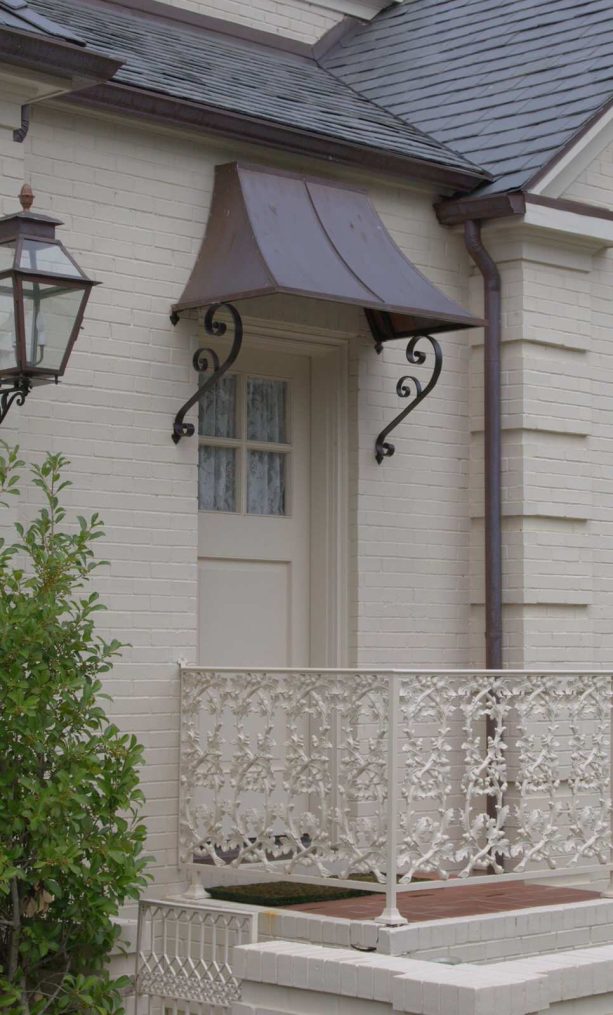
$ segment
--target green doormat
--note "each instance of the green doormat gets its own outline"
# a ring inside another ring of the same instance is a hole
[[[372,895],[372,892],[299,883],[279,881],[236,886],[220,886],[207,889],[213,899],[251,905],[270,907],[279,907],[307,903],[326,902]],[[365,879],[364,874],[354,879]]]

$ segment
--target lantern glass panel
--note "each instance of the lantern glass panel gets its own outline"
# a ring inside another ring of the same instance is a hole
[[[13,268],[13,264],[15,255],[15,243],[6,243],[4,244],[0,244],[0,273],[7,271]]]
[[[42,274],[57,274],[81,279],[83,275],[58,244],[32,240],[24,240],[21,251],[20,260],[18,267],[22,270],[32,271]]]
[[[31,282],[23,282],[26,357],[28,366],[57,372],[60,368],[76,322],[82,302],[85,298],[84,290]]]
[[[0,373],[5,370],[14,369],[17,365],[13,288],[11,278],[0,279]]]

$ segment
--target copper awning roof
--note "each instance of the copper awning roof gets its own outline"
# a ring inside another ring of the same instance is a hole
[[[172,310],[177,313],[191,308],[276,294],[288,294],[363,307],[382,339],[453,330],[484,324],[430,283],[396,246],[365,191],[327,179],[317,179],[233,162],[216,167],[215,186],[205,238],[182,297]]]

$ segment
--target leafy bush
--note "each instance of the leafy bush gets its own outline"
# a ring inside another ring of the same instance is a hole
[[[112,919],[126,900],[135,899],[146,880],[143,847],[145,829],[137,814],[143,797],[137,785],[142,749],[135,739],[110,724],[101,705],[101,675],[108,671],[121,645],[98,638],[94,626],[95,613],[102,608],[96,593],[86,587],[96,567],[92,545],[103,533],[100,517],[78,518],[78,527],[66,528],[61,495],[69,484],[62,476],[68,462],[60,455],[49,455],[41,466],[32,466],[33,481],[42,493],[44,506],[29,526],[16,525],[18,540],[12,546],[0,539],[0,1010],[29,1015],[123,1012],[119,992],[124,982],[109,977],[108,956],[120,933]],[[0,501],[5,508],[11,496],[18,496],[23,461],[3,443],[0,452]]]

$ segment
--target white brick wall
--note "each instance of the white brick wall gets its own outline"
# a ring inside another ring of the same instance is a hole
[[[611,208],[613,199],[613,145],[609,145],[585,168],[565,191],[563,196],[568,199],[583,201],[588,203]]]
[[[594,641],[594,569],[597,552],[593,528],[593,474],[592,450],[595,363],[592,354],[592,251],[558,235],[548,239],[508,223],[493,225],[484,230],[484,239],[500,266],[503,288],[503,538],[505,666],[567,668],[577,664],[607,666]],[[477,369],[471,397],[473,437],[473,599],[478,638],[483,608],[482,471],[482,377]],[[481,347],[474,354],[480,360]]]
[[[395,393],[399,377],[412,371],[405,358],[405,343],[391,343],[378,358],[369,339],[364,338],[352,359],[353,418],[359,436],[353,459],[354,491],[353,563],[357,571],[353,606],[355,645],[352,662],[359,666],[415,667],[433,665],[460,667],[470,665],[468,588],[470,529],[468,510],[468,341],[465,332],[441,336],[444,358],[443,372],[436,388],[390,437],[397,453],[378,466],[373,455],[374,436],[405,406]],[[468,265],[461,238],[441,229],[433,218],[428,197],[407,206],[400,191],[375,189],[374,195],[383,220],[405,252],[445,291],[464,305],[468,305]]]
[[[25,145],[13,144],[10,133],[19,101],[7,113],[8,127],[0,130],[0,214],[17,209],[16,195],[24,178],[33,184],[37,208],[63,219],[61,237],[89,274],[105,283],[94,290],[81,334],[62,384],[34,391],[23,409],[14,407],[2,429],[3,438],[19,441],[27,458],[38,460],[46,450],[61,451],[72,460],[69,504],[75,512],[101,511],[108,535],[100,550],[111,566],[97,577],[97,587],[110,609],[100,619],[100,628],[130,644],[108,681],[116,721],[139,735],[148,750],[144,776],[151,851],[156,855],[158,884],[176,883],[178,708],[177,658],[196,658],[196,443],[185,439],[177,448],[169,438],[173,415],[195,389],[191,361],[193,324],[186,320],[173,329],[167,316],[193,265],[207,218],[214,164],[242,157],[282,161],[275,155],[234,147],[48,107],[37,107]],[[447,362],[438,388],[397,433],[397,456],[378,467],[374,460],[375,435],[401,407],[394,386],[406,367],[402,346],[386,349],[379,358],[366,338],[352,340],[353,415],[349,435],[353,465],[350,502],[353,560],[352,661],[382,665],[469,665],[467,586],[469,551],[468,486],[467,338],[457,335],[443,338]],[[468,264],[460,241],[437,224],[431,206],[433,195],[371,181],[375,200],[398,242],[426,273],[459,300],[467,301]],[[310,172],[340,173],[314,161],[303,167]],[[300,163],[285,158],[282,164],[299,169]]]
[[[196,657],[196,444],[170,442],[170,426],[176,410],[194,390],[191,353],[194,325],[186,320],[173,330],[167,316],[191,269],[207,220],[214,164],[246,156],[300,169],[298,160],[48,107],[37,107],[25,145],[10,140],[20,96],[5,94],[0,109],[0,213],[13,212],[22,179],[32,182],[39,208],[64,220],[61,236],[87,271],[105,284],[94,290],[82,333],[62,384],[33,392],[23,409],[13,408],[1,433],[20,442],[27,457],[38,459],[45,450],[63,451],[72,461],[71,507],[78,512],[101,510],[109,534],[101,550],[111,566],[96,582],[109,607],[100,626],[130,644],[108,682],[118,722],[142,736],[147,748],[147,812],[159,883],[176,882],[178,706],[176,659]],[[557,241],[549,244],[508,231],[486,231],[486,241],[500,260],[504,283],[505,644],[507,666],[610,666],[612,643],[613,508],[610,497],[613,420],[610,409],[613,258]],[[351,577],[351,664],[406,667],[479,665],[483,659],[482,438],[481,338],[479,332],[442,336],[445,362],[439,386],[393,435],[397,455],[378,466],[373,453],[375,436],[404,405],[395,394],[396,381],[408,369],[401,342],[377,356],[366,333],[349,334],[351,411],[349,420]],[[470,269],[460,236],[437,225],[428,192],[365,180],[394,239],[426,274],[460,302],[481,309],[480,281]],[[341,176],[341,171],[312,162],[304,170]]]
[[[269,32],[310,44],[314,43],[346,16],[350,15],[364,19],[371,19],[386,3],[382,0],[167,0],[171,5],[245,26]]]

